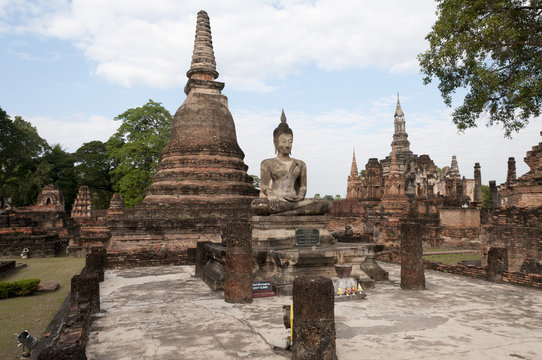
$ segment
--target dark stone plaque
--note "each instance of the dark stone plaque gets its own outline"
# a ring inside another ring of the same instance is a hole
[[[296,229],[295,238],[296,241],[295,246],[319,246],[320,244],[319,232],[318,229]]]

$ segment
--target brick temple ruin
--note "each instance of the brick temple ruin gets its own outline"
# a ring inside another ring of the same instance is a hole
[[[482,202],[482,190],[480,164],[474,164],[474,180],[461,177],[456,156],[452,156],[451,165],[439,169],[428,154],[416,155],[410,149],[404,113],[398,97],[394,118],[394,131],[390,155],[383,159],[370,158],[365,166],[363,177],[359,173],[354,151],[350,174],[347,180],[347,195],[345,200],[334,202],[332,212],[334,219],[332,226],[334,231],[341,231],[345,226],[349,226],[364,239],[368,238],[388,246],[395,246],[399,244],[400,220],[406,216],[410,206],[414,206],[424,222],[424,241],[426,246],[479,247],[480,209]]]
[[[487,219],[483,224],[481,228],[482,266],[488,266],[493,273],[497,275],[503,271],[542,274],[542,141],[528,152],[524,160],[531,170],[516,179],[515,158],[509,158],[508,163],[507,181],[496,188],[494,181],[490,182],[491,208]]]
[[[77,231],[77,227],[64,208],[64,198],[59,188],[54,185],[48,185],[43,187],[37,198],[36,205],[18,208],[8,208],[0,209],[0,256],[11,257],[22,255],[23,251],[28,252],[26,256],[45,257],[58,255]]]

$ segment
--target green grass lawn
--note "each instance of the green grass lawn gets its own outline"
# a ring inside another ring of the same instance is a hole
[[[17,348],[17,340],[14,334],[27,330],[38,339],[42,337],[46,328],[60,307],[70,290],[71,277],[80,273],[85,263],[85,258],[56,257],[55,258],[15,259],[18,263],[27,263],[26,267],[12,273],[0,281],[12,281],[33,278],[38,278],[43,283],[60,283],[60,288],[55,292],[36,293],[36,295],[25,297],[19,297],[0,300],[0,359],[19,359],[22,352],[21,348]]]
[[[456,264],[462,261],[467,260],[480,260],[480,253],[461,253],[459,254],[455,254],[433,255],[424,255],[423,259],[434,262],[445,264]],[[422,250],[426,253],[448,251],[453,251],[458,249],[444,248],[430,248]]]

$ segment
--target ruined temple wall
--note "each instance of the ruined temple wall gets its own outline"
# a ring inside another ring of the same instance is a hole
[[[183,207],[177,206],[163,207],[143,206],[139,208],[125,210],[124,216],[108,219],[108,226],[111,232],[111,237],[107,247],[108,267],[113,268],[121,268],[139,266],[153,266],[169,264],[176,265],[195,264],[195,250],[199,241],[221,242],[221,230],[228,220],[213,216],[205,217],[192,215],[182,212]],[[208,203],[206,206],[202,205],[202,211],[206,207],[212,208]]]
[[[493,248],[503,248],[507,250],[508,265],[507,270],[511,272],[534,272],[533,267],[538,269],[537,273],[541,274],[542,262],[542,207],[531,209],[517,208],[497,209],[490,213],[488,219],[488,223],[482,226],[481,235],[481,239],[483,252],[482,261],[483,266],[487,265],[489,249]]]
[[[480,209],[464,208],[452,209],[448,209],[444,208],[439,210],[439,217],[441,225],[446,227],[465,228],[479,228],[481,224],[480,217]]]
[[[463,192],[464,196],[468,196],[471,201],[474,201],[474,194],[475,180],[473,179],[463,179]]]
[[[51,257],[56,255],[60,252],[63,243],[59,238],[58,234],[51,233],[39,227],[37,222],[25,215],[15,212],[4,214],[0,214],[0,257],[18,257],[26,247],[30,252],[29,257]]]
[[[344,232],[346,226],[351,226],[354,235],[369,234],[373,232],[373,227],[367,220],[367,212],[375,209],[380,202],[378,199],[373,201],[369,200],[344,199],[340,200],[332,201],[332,207],[330,211],[331,220],[327,227],[328,231]]]
[[[32,207],[16,208],[17,213],[25,216],[35,222],[37,227],[46,231],[50,235],[58,235],[60,239],[67,242],[70,236],[73,236],[77,229],[75,223],[68,215],[65,211],[49,211],[47,210],[43,211],[43,206],[36,206]]]
[[[448,247],[459,247],[463,248],[468,247],[478,248],[479,243],[481,220],[480,209],[468,208],[470,209],[458,208],[452,209],[448,208],[444,208],[439,210],[440,230],[440,236],[442,240],[441,245]]]
[[[330,211],[330,216],[335,217],[359,217],[363,215],[364,210],[362,205],[360,201],[355,199],[343,199],[337,200],[332,202],[332,207]]]
[[[501,205],[505,207],[529,207],[533,208],[542,206],[542,185],[528,183],[523,185],[519,184],[509,187],[503,184],[499,189],[499,195],[501,199]]]
[[[96,247],[101,247],[105,248],[110,238],[111,234],[107,221],[107,210],[93,210],[89,217],[79,217],[74,220],[79,226],[79,230],[76,235],[70,237],[69,244],[67,248],[67,255],[73,257],[84,257],[89,253],[91,248]]]

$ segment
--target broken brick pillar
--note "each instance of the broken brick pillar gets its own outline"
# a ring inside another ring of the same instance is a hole
[[[507,166],[508,164],[507,174],[507,178],[506,183],[509,184],[516,180],[516,162],[514,157],[510,157],[509,156]]]
[[[311,359],[332,360],[336,360],[336,337],[334,315],[334,289],[331,279],[322,277],[316,277],[312,278],[304,277],[299,277],[294,280],[293,285],[293,333],[292,360],[306,360]]]
[[[91,274],[97,274],[99,282],[104,282],[104,269],[106,266],[106,248],[101,248],[95,247],[90,249],[90,253],[86,254],[86,260],[85,265],[86,269],[86,273]]]
[[[480,165],[479,163],[475,163],[474,170],[474,187],[473,202],[477,203],[482,206],[483,201],[483,197],[482,186]]]
[[[487,276],[488,280],[497,282],[502,280],[502,275],[503,271],[508,271],[508,249],[504,248],[491,247],[488,252],[487,263],[488,261],[487,270]]]
[[[90,307],[91,312],[95,313],[100,311],[99,288],[99,279],[97,274],[87,274],[74,275],[71,280],[71,306],[84,307]]]
[[[489,204],[490,208],[499,208],[500,206],[500,201],[498,191],[495,180],[491,180],[490,182],[489,180]]]
[[[226,249],[224,295],[225,301],[231,303],[247,303],[252,301],[252,269],[253,265],[252,244],[252,230],[249,222],[233,221],[227,223],[224,233],[226,244]]]
[[[414,220],[410,219],[401,224],[401,288],[406,289],[411,289],[420,290],[425,289],[425,281],[423,259],[422,236],[422,228],[420,223]]]

